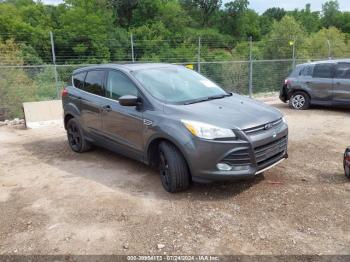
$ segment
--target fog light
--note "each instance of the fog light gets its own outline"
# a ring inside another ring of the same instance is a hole
[[[245,166],[247,165],[243,166],[235,166],[231,169],[234,171],[242,171],[250,169],[249,168],[249,166]]]
[[[224,171],[228,171],[232,169],[233,168],[229,165],[225,163],[218,163],[216,166],[219,170]]]

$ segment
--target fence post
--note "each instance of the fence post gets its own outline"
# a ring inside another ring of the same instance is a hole
[[[201,61],[200,55],[201,57],[201,37],[199,37],[198,40],[198,48],[197,57],[197,61],[198,73],[201,73],[201,63],[200,59]]]
[[[134,44],[133,40],[133,36],[132,32],[130,36],[131,46],[131,50],[132,62],[135,62],[134,51]]]
[[[58,76],[56,64],[55,50],[53,36],[53,34],[50,30],[50,37],[52,53],[52,59],[54,67],[55,82],[56,90],[56,97],[59,98],[59,93],[58,80]]]
[[[250,36],[249,41],[249,97],[252,97],[253,93],[253,82],[252,84],[253,78],[253,65],[252,48],[252,36]]]
[[[328,59],[331,60],[332,59],[331,48],[331,44],[329,39],[326,40],[328,47]]]
[[[292,67],[294,71],[296,63],[295,50],[295,39],[294,37],[292,44],[292,57],[293,61],[292,64],[293,62]]]

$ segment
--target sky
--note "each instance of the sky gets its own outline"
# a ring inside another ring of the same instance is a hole
[[[250,8],[253,9],[259,13],[262,13],[267,9],[271,7],[278,7],[283,8],[286,10],[293,10],[296,8],[300,9],[304,8],[307,3],[311,3],[311,9],[314,11],[320,11],[322,8],[322,4],[326,2],[326,0],[249,0],[250,4]],[[350,11],[350,1],[348,0],[338,0],[338,1],[341,11]],[[223,2],[229,2],[229,0],[223,0]]]
[[[285,9],[286,10],[293,10],[296,8],[300,8],[298,9],[304,8],[307,3],[311,3],[311,9],[315,11],[320,11],[322,8],[322,4],[328,0],[249,0],[250,4],[250,8],[255,10],[256,11],[261,14],[262,13],[267,9],[271,7],[280,7]],[[350,1],[348,0],[338,0],[340,7],[341,11],[350,11]],[[49,4],[57,4],[63,2],[63,0],[42,0],[44,3]],[[223,0],[223,3],[231,1],[229,0]]]

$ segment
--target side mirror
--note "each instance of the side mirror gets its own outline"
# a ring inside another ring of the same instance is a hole
[[[141,100],[137,97],[132,95],[125,95],[121,97],[120,96],[119,101],[120,105],[125,106],[135,106],[139,105],[140,101]]]

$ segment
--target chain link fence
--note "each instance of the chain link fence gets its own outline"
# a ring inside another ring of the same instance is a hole
[[[88,65],[82,64],[80,65],[51,65],[29,66],[0,66],[0,94],[1,92],[0,103],[1,107],[6,109],[8,117],[22,116],[21,107],[23,102],[34,101],[40,101],[57,99],[63,87],[69,83],[71,74],[73,70]],[[212,80],[217,83],[226,90],[245,95],[249,94],[249,88],[250,61],[222,61],[218,62],[200,62],[201,73]],[[278,91],[281,86],[293,67],[293,60],[261,60],[252,61],[252,94],[256,95]],[[198,70],[198,64],[188,63],[176,63],[185,66],[192,65],[194,70]],[[298,60],[297,63],[306,62],[303,60]],[[55,77],[55,69],[57,73],[57,81]]]
[[[277,57],[282,59],[268,59],[261,55],[263,49],[260,42],[254,42],[246,39],[235,43],[212,39],[204,39],[197,37],[186,39],[181,38],[170,40],[157,39],[153,40],[145,40],[130,38],[130,42],[120,42],[114,39],[110,39],[102,46],[109,50],[103,56],[93,53],[77,55],[73,51],[73,47],[60,44],[59,40],[54,44],[54,37],[43,40],[43,45],[34,51],[40,55],[42,65],[36,65],[39,60],[32,59],[33,49],[27,50],[30,44],[23,39],[19,42],[14,39],[20,50],[15,52],[10,49],[0,49],[0,111],[6,111],[6,118],[22,116],[22,102],[58,99],[61,90],[66,84],[73,70],[87,65],[118,62],[164,62],[190,66],[195,70],[222,86],[225,90],[251,96],[278,91],[284,81],[296,64],[303,63],[308,61],[332,58],[343,58],[350,57],[350,45],[344,45],[340,46],[334,42],[319,43],[318,47],[312,44],[301,46],[296,42],[291,45],[285,41],[269,43],[279,46],[279,53]],[[21,58],[22,64],[13,61],[19,51],[22,54]],[[271,54],[276,58],[275,50],[271,49]]]

